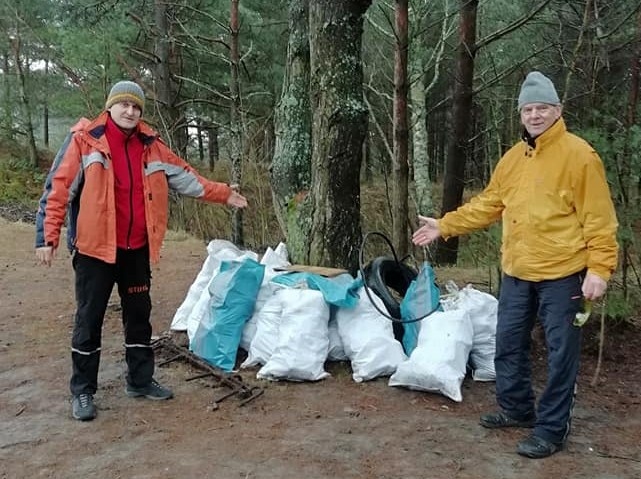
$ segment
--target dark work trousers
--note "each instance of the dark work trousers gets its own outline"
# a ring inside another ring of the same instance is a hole
[[[570,430],[571,416],[574,403],[576,377],[578,373],[580,358],[581,328],[573,325],[575,314],[582,309],[582,293],[581,288],[584,277],[584,271],[560,279],[532,282],[505,275],[502,282],[499,300],[495,360],[497,401],[502,410],[514,418],[525,419],[535,413],[535,397],[532,386],[530,355],[531,343],[531,333],[535,319],[539,318],[544,330],[547,349],[547,383],[539,399],[534,434],[551,442],[562,444]]]
[[[125,357],[128,369],[127,382],[136,387],[145,386],[151,382],[154,370],[154,354],[150,344],[152,329],[150,322],[151,305],[150,294],[150,284],[151,278],[148,246],[134,250],[117,250],[116,264],[110,264],[92,257],[78,253],[73,256],[72,262],[75,272],[75,284],[77,308],[72,340],[72,361],[73,369],[70,384],[71,394],[76,395],[84,393],[95,394],[97,387],[97,380],[100,358],[102,329],[104,317],[113,286],[117,283],[121,303],[125,342]]]

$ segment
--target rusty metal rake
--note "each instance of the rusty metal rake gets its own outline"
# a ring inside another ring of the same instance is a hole
[[[241,407],[265,393],[263,389],[257,386],[250,386],[244,383],[241,376],[230,374],[210,364],[184,347],[175,344],[170,336],[164,336],[157,339],[150,344],[154,350],[160,349],[169,353],[170,358],[158,363],[159,367],[180,359],[184,360],[195,367],[204,371],[202,374],[188,378],[187,381],[204,378],[212,378],[220,385],[228,388],[231,390],[213,401],[212,409],[218,409],[219,403],[232,396],[237,396],[240,400],[239,407]]]

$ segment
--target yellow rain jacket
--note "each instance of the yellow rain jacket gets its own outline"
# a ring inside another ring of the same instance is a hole
[[[536,145],[534,149],[524,140],[513,146],[499,161],[487,187],[468,203],[449,213],[439,220],[440,231],[444,238],[465,234],[485,227],[502,218],[502,268],[504,273],[523,280],[536,281],[562,278],[585,268],[607,281],[616,268],[618,247],[616,239],[617,219],[602,163],[597,153],[586,141],[568,132],[562,117],[536,139]]]

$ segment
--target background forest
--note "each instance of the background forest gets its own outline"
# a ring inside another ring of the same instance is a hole
[[[500,155],[518,139],[521,131],[515,103],[525,73],[536,68],[552,78],[562,99],[568,128],[591,142],[604,161],[619,216],[620,267],[607,301],[608,316],[621,319],[633,317],[640,302],[638,231],[640,178],[638,101],[641,52],[641,0],[542,0],[524,3],[510,0],[306,0],[195,0],[155,1],[0,0],[0,205],[24,204],[33,210],[50,163],[70,126],[81,116],[93,117],[102,110],[107,92],[115,80],[132,79],[144,86],[147,94],[145,117],[169,144],[207,177],[239,183],[251,206],[241,214],[179,198],[172,202],[171,226],[207,239],[224,237],[257,250],[286,240],[293,262],[355,269],[364,232],[379,231],[390,237],[397,254],[440,264],[486,269],[490,284],[498,282],[499,226],[425,250],[414,250],[409,241],[418,213],[438,216],[455,208],[485,184]]]

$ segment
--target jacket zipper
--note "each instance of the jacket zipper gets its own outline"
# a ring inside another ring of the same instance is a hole
[[[134,187],[134,183],[131,162],[128,149],[129,145],[129,141],[130,137],[125,140],[125,151],[130,182],[129,187],[129,205],[130,209],[128,230],[127,237],[127,249],[131,249],[130,243],[130,239],[133,227],[134,217],[133,219],[134,211],[133,205]]]

